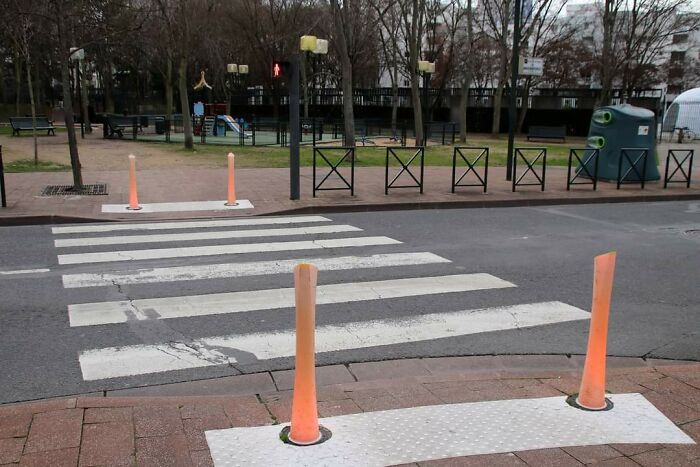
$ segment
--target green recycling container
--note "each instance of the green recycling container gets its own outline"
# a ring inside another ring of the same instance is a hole
[[[593,113],[586,145],[586,149],[599,149],[598,180],[617,181],[619,162],[622,157],[621,149],[647,149],[646,169],[644,175],[644,181],[660,180],[655,149],[656,131],[656,120],[654,112],[644,108],[637,107],[627,104],[597,108]],[[633,169],[625,176],[625,181],[641,181]],[[630,162],[623,158],[622,165],[622,176],[630,169]],[[629,157],[634,162],[640,154],[639,151],[629,151]],[[590,160],[586,167],[590,173],[594,173],[594,161]],[[636,165],[638,172],[642,172],[643,163],[641,159]]]

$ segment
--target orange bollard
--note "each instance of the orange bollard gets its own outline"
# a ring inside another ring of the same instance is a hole
[[[594,268],[593,300],[588,344],[581,385],[576,403],[585,409],[592,410],[602,410],[608,407],[605,397],[606,359],[607,333],[616,257],[615,251],[595,257]]]
[[[301,263],[294,268],[295,286],[296,324],[296,349],[295,376],[292,407],[291,426],[288,439],[293,443],[299,445],[308,445],[316,443],[321,440],[322,436],[318,423],[315,373],[315,323],[316,289],[318,270],[313,264]]]
[[[139,205],[138,201],[136,179],[136,157],[132,154],[128,156],[130,165],[129,170],[130,185],[129,202],[128,210],[138,210],[142,209]]]
[[[224,204],[227,206],[234,206],[238,205],[236,196],[235,191],[235,185],[234,162],[235,155],[229,152],[228,157],[228,193],[227,202]]]

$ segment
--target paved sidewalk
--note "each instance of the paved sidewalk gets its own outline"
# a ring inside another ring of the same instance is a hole
[[[451,167],[425,167],[425,193],[420,195],[417,188],[391,190],[388,195],[384,195],[384,168],[356,168],[356,190],[354,198],[346,191],[323,191],[312,197],[312,173],[310,168],[301,168],[301,201],[289,200],[289,169],[239,169],[236,173],[237,196],[241,199],[249,199],[256,207],[252,210],[149,213],[106,214],[101,212],[102,204],[128,204],[128,171],[84,172],[84,184],[107,183],[109,192],[108,196],[83,196],[43,197],[38,195],[47,184],[72,184],[70,172],[6,174],[8,207],[0,210],[0,224],[82,220],[133,220],[224,217],[268,214],[398,209],[503,206],[700,199],[700,181],[687,188],[680,183],[663,190],[661,182],[648,182],[643,190],[637,185],[625,185],[618,191],[615,183],[599,182],[597,191],[593,191],[590,185],[572,187],[572,191],[566,191],[566,167],[552,167],[547,170],[545,192],[534,186],[520,187],[514,194],[505,178],[505,167],[490,168],[488,193],[483,193],[479,187],[458,188],[456,193],[451,193]],[[140,170],[137,175],[140,203],[225,200],[226,195],[226,169],[183,168],[168,170]],[[700,169],[695,169],[693,179],[700,180]]]
[[[0,465],[45,466],[70,466],[125,465],[204,466],[213,465],[203,431],[230,427],[288,423],[290,417],[293,371],[280,371],[118,391],[102,396],[85,396],[0,406]],[[576,356],[488,356],[420,359],[338,365],[318,368],[318,409],[321,417],[426,405],[557,396],[577,392],[583,358]],[[612,393],[640,392],[660,410],[696,441],[700,443],[700,363],[610,357],[608,361],[608,390]],[[582,446],[468,457],[419,463],[423,466],[571,466],[589,464],[608,466],[700,466],[700,449],[698,445],[618,444],[614,445]]]

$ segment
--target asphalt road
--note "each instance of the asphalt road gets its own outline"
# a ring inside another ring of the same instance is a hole
[[[613,249],[618,253],[608,345],[608,355],[700,360],[700,202],[669,202],[625,204],[450,210],[426,210],[332,214],[323,225],[350,225],[364,230],[324,234],[158,242],[56,248],[55,239],[162,234],[150,231],[121,231],[62,235],[52,233],[52,226],[0,227],[0,354],[1,358],[0,403],[269,370],[292,368],[293,358],[246,358],[230,349],[214,346],[217,355],[236,356],[237,364],[193,365],[182,370],[129,372],[128,361],[125,376],[84,380],[79,358],[88,350],[199,341],[212,336],[255,335],[268,336],[294,328],[293,308],[259,309],[253,311],[160,319],[130,319],[125,322],[70,327],[68,305],[107,302],[129,303],[139,299],[190,296],[193,309],[201,295],[292,287],[292,274],[262,274],[238,277],[198,278],[157,282],[64,288],[64,275],[109,273],[126,274],[138,270],[232,263],[395,253],[430,252],[451,262],[429,264],[320,271],[319,285],[478,273],[485,273],[517,286],[452,293],[437,293],[318,305],[318,327],[392,319],[401,327],[417,317],[440,313],[556,301],[586,310],[590,308],[593,256]],[[384,345],[358,346],[318,354],[318,365],[413,357],[497,354],[582,354],[585,349],[589,321],[579,320],[430,339]],[[59,264],[57,255],[101,252],[350,238],[385,236],[403,243],[345,248],[247,253],[91,263]],[[216,227],[169,230],[165,233],[188,233],[287,228],[300,225]],[[103,360],[107,371],[119,365],[118,360]]]

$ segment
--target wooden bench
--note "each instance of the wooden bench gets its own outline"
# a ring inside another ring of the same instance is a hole
[[[8,117],[13,130],[13,136],[15,135],[20,136],[21,131],[33,131],[33,117]],[[46,130],[48,135],[55,135],[55,128],[46,116],[36,117],[36,130]]]
[[[528,131],[527,140],[536,139],[555,139],[560,140],[564,142],[566,138],[566,126],[529,126]]]

